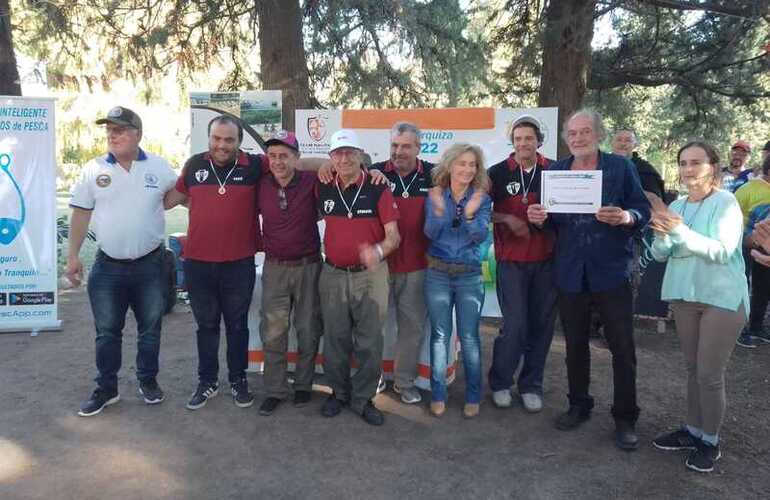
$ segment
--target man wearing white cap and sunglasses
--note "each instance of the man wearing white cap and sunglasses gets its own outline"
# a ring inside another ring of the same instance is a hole
[[[380,376],[383,344],[382,327],[386,318],[388,299],[388,270],[384,258],[398,247],[400,240],[397,223],[399,214],[390,190],[384,185],[374,185],[369,174],[362,167],[363,150],[354,131],[342,129],[331,136],[330,157],[336,173],[332,183],[317,185],[319,210],[325,221],[324,247],[326,256],[319,283],[324,329],[324,372],[333,391],[323,406],[322,414],[327,417],[337,416],[345,405],[349,407],[371,425],[382,425],[384,417],[371,401],[375,395]],[[353,355],[355,370],[351,376],[350,356]]]

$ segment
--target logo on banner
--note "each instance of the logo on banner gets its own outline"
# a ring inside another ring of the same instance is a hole
[[[318,115],[314,116],[308,117],[306,125],[308,135],[316,142],[319,142],[324,139],[327,133],[327,119],[325,116]]]
[[[202,169],[195,172],[195,178],[198,183],[202,183],[205,182],[209,175],[209,171],[205,169]]]
[[[96,181],[97,186],[104,188],[108,187],[111,183],[111,177],[107,174],[102,174],[97,176]]]
[[[154,174],[150,173],[146,173],[144,177],[145,182],[146,186],[144,187],[158,187],[158,177]]]
[[[18,219],[7,217],[0,217],[0,244],[8,245],[16,238],[24,223],[25,219],[25,201],[21,189],[12,173],[10,171],[10,167],[12,159],[10,155],[6,154],[0,154],[0,169],[10,180],[17,194],[19,200],[20,214],[20,218]]]
[[[513,182],[507,183],[506,189],[509,194],[513,196],[519,193],[521,186],[522,185],[518,182]]]
[[[324,212],[328,214],[331,213],[334,208],[335,204],[336,203],[332,200],[326,200],[324,203]]]

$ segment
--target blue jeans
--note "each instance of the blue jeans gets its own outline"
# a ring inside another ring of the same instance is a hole
[[[520,394],[533,393],[542,396],[544,369],[553,336],[556,311],[557,293],[554,281],[553,262],[549,260],[542,262],[511,262],[499,261],[497,268],[497,294],[503,317],[503,323],[498,336],[494,342],[492,365],[489,372],[489,384],[492,391],[506,390],[511,387],[514,374],[523,357],[523,364],[518,379],[518,390]]]
[[[122,361],[122,335],[127,309],[131,307],[137,322],[137,341],[136,374],[140,382],[152,381],[157,377],[161,327],[164,307],[163,251],[156,251],[137,261],[121,263],[112,261],[99,250],[88,280],[88,292],[95,323],[96,333],[95,346],[98,375],[95,380],[99,387],[109,391],[117,391],[117,377]]]
[[[481,399],[482,378],[481,371],[481,357],[479,331],[479,322],[484,300],[484,289],[481,274],[477,272],[458,274],[451,274],[430,268],[426,271],[424,288],[426,304],[431,325],[430,349],[431,355],[431,388],[433,401],[447,401],[446,378],[450,344],[453,330],[453,309],[456,313],[458,334],[460,341],[466,382],[465,395],[465,403],[479,403]]]
[[[209,384],[217,382],[219,369],[218,354],[220,339],[220,321],[224,319],[227,343],[228,381],[234,383],[245,378],[245,371],[248,365],[248,345],[249,339],[248,314],[256,277],[253,256],[241,260],[226,262],[207,262],[188,259],[184,262],[185,279],[187,283],[192,311],[198,326],[197,333],[197,344],[199,360],[198,374],[200,382]]]

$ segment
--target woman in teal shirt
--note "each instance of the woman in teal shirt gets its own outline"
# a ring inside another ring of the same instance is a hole
[[[688,373],[686,424],[681,429],[657,437],[653,442],[655,447],[665,450],[691,450],[685,466],[700,472],[710,472],[721,455],[718,434],[726,410],[724,373],[739,333],[746,322],[749,311],[749,301],[742,254],[742,213],[733,193],[719,189],[720,179],[719,158],[713,147],[703,142],[695,141],[682,146],[677,155],[680,179],[689,194],[673,202],[668,208],[658,199],[653,201],[651,224],[656,236],[652,246],[652,254],[657,261],[668,261],[662,287],[662,300],[670,301]]]

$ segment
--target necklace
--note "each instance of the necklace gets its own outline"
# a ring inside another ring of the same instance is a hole
[[[237,163],[237,156],[233,165],[225,177],[224,181],[221,181],[218,175],[211,159],[209,159],[210,167],[215,176],[216,179],[219,185],[218,194],[223,196],[226,192],[225,185],[233,171],[235,170]]]
[[[537,167],[533,167],[532,175],[529,182],[525,187],[525,183],[523,173],[524,167],[520,165],[520,169],[519,167],[521,182],[523,191],[522,202],[523,204],[527,205],[528,201],[527,196],[532,184],[535,177],[535,171],[533,170]]]
[[[363,170],[361,173],[363,178],[353,199],[350,205],[348,205],[339,186],[339,182],[334,181],[340,198],[347,211],[347,217],[352,220],[353,216],[353,209],[362,189],[366,179],[365,178],[366,174]]]
[[[692,215],[689,220],[690,221],[686,220],[685,215],[688,202],[685,202],[682,207],[680,214],[682,217],[683,223],[689,228],[690,228],[696,217],[703,203],[704,198],[699,201],[697,207]]]
[[[415,180],[419,173],[416,168],[409,184],[405,185],[403,179],[399,173],[398,176],[403,190],[402,195],[403,198],[409,198],[409,189]]]

